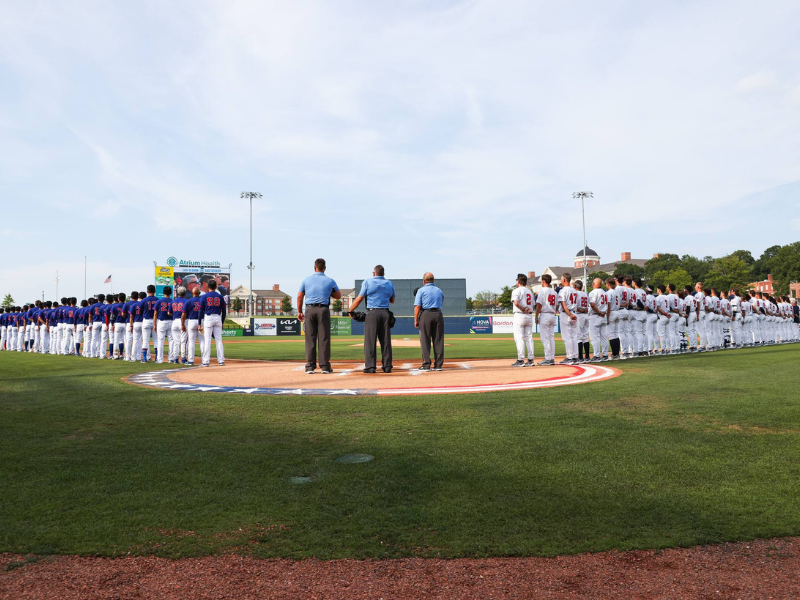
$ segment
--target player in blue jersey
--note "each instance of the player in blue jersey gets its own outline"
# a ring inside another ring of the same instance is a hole
[[[175,297],[172,302],[172,320],[171,332],[173,343],[170,347],[170,351],[169,362],[178,364],[186,359],[186,341],[188,337],[182,326],[182,317],[185,305],[188,300],[185,296],[186,292],[185,288],[181,286],[177,288]]]
[[[114,318],[113,360],[123,360],[125,356],[125,338],[128,322],[128,316],[126,310],[126,294],[120,292],[117,296],[117,301],[114,305],[114,309],[112,313]]]
[[[137,291],[132,291],[131,294],[130,299],[125,303],[124,308],[126,316],[125,326],[124,347],[124,361],[133,361],[133,356],[137,356],[132,351],[133,337],[132,312],[138,303],[139,296]]]
[[[153,318],[156,337],[156,363],[163,363],[164,347],[165,337],[168,342],[170,356],[172,355],[174,342],[172,334],[172,288],[168,286],[163,289],[164,297],[158,300],[155,307],[155,313]]]
[[[195,341],[198,339],[202,349],[203,342],[202,337],[199,333],[199,326],[201,299],[200,296],[201,292],[199,287],[195,287],[192,291],[192,297],[188,299],[184,307],[184,312],[182,316],[182,333],[187,334],[187,348],[186,359],[183,363],[191,366],[194,364],[195,352]]]
[[[140,301],[142,321],[142,362],[147,362],[149,345],[152,338],[154,342],[155,324],[154,317],[158,300],[155,296],[155,285],[147,285],[147,294],[144,299]]]
[[[105,319],[104,308],[105,294],[98,294],[96,302],[92,304],[90,313],[92,326],[92,347],[91,356],[94,358],[102,358],[104,355],[104,350],[101,355],[102,331]]]
[[[209,366],[210,361],[211,339],[215,340],[218,364],[224,366],[224,351],[222,339],[222,327],[226,314],[226,304],[223,296],[216,291],[216,281],[212,279],[208,282],[209,292],[203,295],[201,299],[200,314],[202,324],[199,329],[203,336],[201,359],[201,366]]]

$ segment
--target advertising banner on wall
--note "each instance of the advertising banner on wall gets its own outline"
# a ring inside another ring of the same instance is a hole
[[[492,329],[494,334],[501,333],[513,334],[513,315],[492,316]]]
[[[492,334],[492,318],[488,316],[474,316],[470,318],[470,332],[477,334]]]
[[[277,336],[277,318],[253,318],[253,332],[255,336]]]
[[[298,318],[288,317],[276,317],[277,327],[277,335],[282,336],[289,335],[293,335],[297,336],[301,335],[301,324]]]
[[[236,328],[238,329],[222,329],[222,338],[229,337],[242,337],[244,334],[244,330]]]
[[[331,320],[331,335],[344,335],[348,336],[351,335],[351,324],[352,322],[350,318],[335,318]]]

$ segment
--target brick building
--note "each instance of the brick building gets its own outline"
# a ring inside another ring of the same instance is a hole
[[[769,274],[766,280],[750,283],[749,286],[752,289],[756,291],[766,293],[772,295],[774,294],[773,278],[771,274]]]
[[[281,314],[281,304],[284,297],[292,297],[280,290],[279,284],[274,284],[272,289],[266,290],[253,289],[253,314],[259,316]],[[230,302],[233,303],[234,299],[238,298],[241,302],[243,308],[240,312],[231,311],[232,316],[249,316],[250,289],[245,286],[241,285],[230,292]]]

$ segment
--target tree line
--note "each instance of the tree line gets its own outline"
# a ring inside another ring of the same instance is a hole
[[[788,296],[791,283],[800,281],[800,241],[785,245],[775,245],[767,248],[757,260],[749,250],[738,250],[721,257],[707,256],[700,258],[688,254],[682,255],[663,253],[647,261],[643,267],[629,263],[618,263],[614,275],[628,275],[655,286],[673,283],[679,288],[701,281],[708,287],[724,290],[736,288],[746,291],[750,283],[765,280],[772,274],[775,293]],[[467,300],[467,309],[489,309],[493,307],[511,308],[511,286],[504,286],[499,293],[488,290],[483,290]],[[598,277],[604,280],[611,275],[600,270],[588,274],[589,281]]]

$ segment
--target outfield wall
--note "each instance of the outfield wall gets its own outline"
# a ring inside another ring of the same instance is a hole
[[[446,334],[513,334],[513,315],[456,316],[444,317]],[[283,317],[252,317],[250,327],[236,333],[224,333],[225,336],[297,336],[304,335],[304,326],[297,317],[287,316]],[[352,320],[348,317],[331,317],[331,336],[364,336],[364,324]],[[397,317],[395,326],[392,330],[393,335],[418,335],[418,329],[414,327],[414,317]],[[534,325],[534,332],[538,334],[538,326]]]

